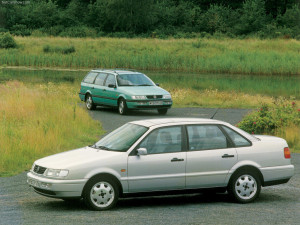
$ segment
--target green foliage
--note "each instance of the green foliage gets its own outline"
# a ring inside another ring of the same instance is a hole
[[[75,52],[75,47],[73,46],[58,47],[54,47],[47,45],[46,44],[43,48],[43,52],[46,53],[54,53],[69,54]]]
[[[165,0],[161,1],[147,0],[70,0],[66,1],[58,0],[40,0],[24,5],[4,5],[0,10],[0,28],[9,30],[13,35],[27,36],[33,31],[39,30],[33,34],[37,36],[44,34],[55,36],[80,37],[112,36],[119,37],[155,37],[165,39],[169,37],[182,38],[192,38],[204,32],[219,37],[225,36],[242,38],[252,36],[263,38],[293,38],[300,35],[300,14],[299,3],[295,0],[248,0],[244,1],[208,0]]]
[[[14,39],[10,34],[11,33],[5,32],[7,33],[0,33],[0,48],[16,48],[17,46],[17,45]]]
[[[300,109],[297,108],[296,103],[292,100],[288,100],[284,98],[280,97],[274,101],[272,105],[263,104],[259,110],[252,113],[248,115],[239,123],[238,122],[238,127],[250,133],[261,134],[267,133],[269,134],[273,134],[279,129],[293,125],[300,126]]]

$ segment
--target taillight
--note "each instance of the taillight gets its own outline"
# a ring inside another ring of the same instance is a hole
[[[290,151],[288,147],[285,147],[284,150],[284,157],[287,159],[291,158],[291,156]]]

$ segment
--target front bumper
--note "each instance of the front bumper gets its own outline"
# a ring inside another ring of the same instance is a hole
[[[173,103],[171,99],[167,99],[162,100],[161,99],[157,100],[126,100],[127,107],[130,109],[158,109],[167,108],[167,109],[171,108]]]
[[[27,174],[27,183],[34,188],[34,191],[39,194],[49,197],[56,198],[81,197],[83,189],[88,179],[73,180],[51,179],[39,176],[31,172],[28,173]]]

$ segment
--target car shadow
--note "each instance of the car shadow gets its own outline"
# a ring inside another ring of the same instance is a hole
[[[158,116],[163,116],[165,115],[160,115],[157,111],[158,110],[129,110],[126,115],[122,115],[125,116]],[[119,113],[117,109],[115,108],[99,106],[94,110],[96,111],[100,111],[105,113],[116,114],[114,115],[119,115]],[[166,115],[166,117],[169,113],[169,111]]]

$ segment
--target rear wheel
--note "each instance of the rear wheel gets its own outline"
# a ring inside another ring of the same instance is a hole
[[[253,201],[259,196],[261,189],[261,182],[257,173],[250,171],[240,171],[233,175],[233,178],[232,178],[228,187],[228,191],[232,198],[233,197],[237,202],[244,203],[248,203]]]
[[[87,184],[84,190],[83,197],[85,204],[91,209],[99,211],[106,210],[113,208],[116,204],[118,200],[119,196],[119,190],[117,185],[112,179],[104,177],[98,176],[93,178],[87,183]]]
[[[126,115],[128,111],[127,105],[125,100],[124,99],[120,99],[118,105],[118,110],[120,115]]]
[[[94,110],[96,107],[94,103],[93,102],[92,97],[89,93],[88,96],[87,94],[85,99],[86,107],[88,110]]]
[[[158,109],[158,113],[161,115],[165,115],[167,113],[168,109]]]

